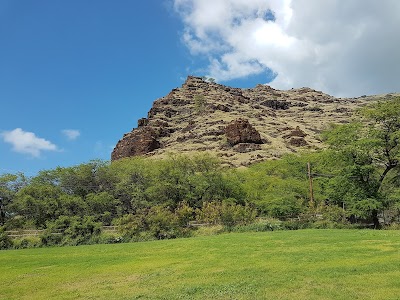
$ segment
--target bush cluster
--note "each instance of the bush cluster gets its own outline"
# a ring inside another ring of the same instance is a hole
[[[400,217],[400,186],[398,156],[400,152],[398,135],[400,98],[392,102],[366,107],[363,111],[363,117],[369,120],[368,126],[359,121],[335,126],[322,135],[331,147],[321,152],[286,155],[277,160],[263,162],[246,168],[232,169],[224,168],[216,157],[206,154],[188,156],[173,155],[161,160],[138,158],[122,159],[114,162],[94,161],[76,166],[42,171],[32,178],[28,178],[22,174],[6,174],[0,176],[0,249],[63,245],[77,245],[95,243],[111,243],[182,237],[231,231],[264,231],[284,229],[321,228],[344,228],[361,226],[380,227],[381,218],[394,229]],[[11,239],[4,230],[18,230],[23,229],[43,230],[42,236],[19,239]],[[307,164],[312,165],[313,179],[313,199],[310,200],[309,180],[307,174]],[[115,225],[119,227],[119,233],[102,232],[102,226]],[[199,109],[206,109],[206,101],[199,96],[195,100]],[[389,157],[381,157],[382,153],[390,154],[389,161],[384,162]],[[389,126],[386,131],[382,131],[383,126]]]

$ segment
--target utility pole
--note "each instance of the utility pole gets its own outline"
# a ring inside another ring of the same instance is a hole
[[[312,179],[311,166],[309,161],[307,164],[308,171],[309,185],[310,201],[309,205],[310,207],[314,207],[314,203],[313,186],[313,181]]]

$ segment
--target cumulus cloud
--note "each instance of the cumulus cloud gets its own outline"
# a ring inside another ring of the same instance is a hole
[[[208,76],[224,81],[258,74],[274,72],[275,76],[269,84],[275,88],[284,89],[307,86],[327,92],[337,96],[354,96],[399,91],[400,63],[400,37],[399,33],[400,23],[399,13],[400,9],[400,0],[350,0],[346,1],[334,0],[174,0],[174,7],[184,23],[182,39],[193,55],[204,55],[209,59]]]
[[[63,131],[62,129],[62,133],[70,140],[73,140],[77,139],[80,135],[80,131],[78,130],[68,129],[64,129]]]
[[[17,128],[11,131],[5,131],[0,134],[4,141],[5,142],[10,144],[13,146],[13,150],[20,153],[29,154],[34,157],[39,157],[42,151],[57,151],[57,146],[49,141],[42,138],[38,137],[33,133],[24,131],[20,128]]]

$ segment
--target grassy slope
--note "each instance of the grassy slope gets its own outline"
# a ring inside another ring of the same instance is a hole
[[[0,299],[209,299],[400,299],[400,231],[318,230],[303,230],[260,233],[246,233],[142,243],[0,251]]]

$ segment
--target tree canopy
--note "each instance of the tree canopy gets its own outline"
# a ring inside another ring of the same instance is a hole
[[[338,177],[331,180],[329,195],[336,202],[341,201],[345,203],[353,214],[365,217],[370,216],[374,223],[375,227],[379,227],[378,213],[389,206],[391,195],[396,188],[395,184],[399,176],[400,167],[399,163],[400,155],[400,97],[389,101],[383,101],[371,104],[358,111],[356,119],[348,124],[340,125],[333,125],[331,129],[325,132],[324,137],[326,142],[330,145],[331,157],[338,165]]]

